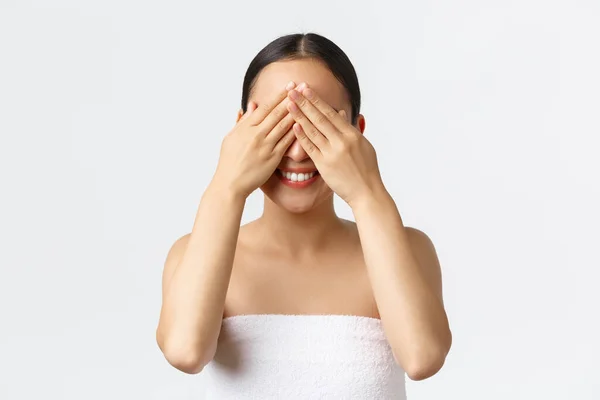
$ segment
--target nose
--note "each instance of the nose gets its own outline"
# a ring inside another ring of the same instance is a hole
[[[284,156],[289,158],[298,163],[299,163],[309,158],[308,154],[306,152],[301,145],[297,138],[295,139],[289,147],[285,153]]]

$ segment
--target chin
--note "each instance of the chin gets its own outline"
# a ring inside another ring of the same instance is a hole
[[[316,208],[323,202],[333,194],[328,187],[323,187],[322,182],[312,187],[303,189],[292,189],[283,185],[275,175],[260,188],[268,199],[282,209],[295,214],[302,214],[310,211]]]
[[[310,211],[315,208],[316,204],[311,201],[298,201],[301,199],[283,199],[273,198],[269,197],[270,200],[281,208],[291,213],[296,214],[303,214]]]

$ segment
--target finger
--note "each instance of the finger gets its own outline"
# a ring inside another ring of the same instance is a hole
[[[263,131],[270,135],[272,130],[276,128],[289,113],[286,105],[290,102],[289,98],[285,97],[264,119],[259,125]],[[285,89],[289,87],[294,88],[294,82],[289,82]],[[287,127],[286,131],[290,129],[291,123]],[[299,84],[296,88],[301,86]]]
[[[239,122],[241,122],[248,118],[248,117],[256,108],[256,104],[252,101],[248,102],[248,103],[246,112],[241,117]]]
[[[315,145],[321,150],[327,148],[330,144],[328,138],[323,135],[320,130],[316,128],[313,124],[308,118],[298,107],[293,101],[288,104],[288,108],[291,114],[298,125],[301,126],[303,133],[309,138],[311,142]]]
[[[290,128],[276,144],[274,148],[275,153],[279,155],[284,156],[283,155],[296,138],[295,134],[292,128],[291,130]]]
[[[354,128],[352,124],[352,122],[349,118],[345,110],[343,110],[343,109],[339,111],[339,114],[345,122],[346,123],[346,127],[351,126]],[[356,135],[360,133],[355,129],[340,129],[341,132],[350,136],[356,137]]]
[[[289,132],[294,122],[294,118],[286,109],[287,115],[284,116],[267,135],[264,142],[268,142],[274,145],[288,132]]]
[[[267,116],[269,116],[272,111],[286,99],[288,91],[295,86],[294,82],[290,81],[279,93],[270,100],[261,103],[253,113],[252,117],[250,119],[251,125],[257,125],[263,122]],[[284,115],[280,115],[280,118]]]
[[[335,138],[335,136],[339,135],[339,131],[329,118],[333,118],[333,113],[337,118],[339,116],[336,111],[317,96],[314,90],[306,88],[301,92],[295,89],[290,91],[289,97],[298,107],[302,112],[323,135],[329,139]],[[321,112],[320,108],[322,108],[326,113]],[[310,98],[306,97],[303,93],[306,93]]]
[[[348,125],[347,116],[346,112],[343,109],[338,112],[330,105],[320,97],[318,95],[314,90],[309,88],[305,88],[305,89],[301,91],[305,98],[309,101],[329,120],[332,125],[336,127],[338,131],[344,133],[345,129]]]
[[[299,142],[302,147],[306,152],[313,160],[318,159],[322,155],[321,150],[311,139],[305,132],[300,124],[295,122],[292,129],[296,138],[297,138]]]

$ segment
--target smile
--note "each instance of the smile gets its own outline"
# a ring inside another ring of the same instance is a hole
[[[319,175],[318,171],[314,170],[312,171],[298,172],[284,171],[277,168],[276,174],[282,183],[289,187],[296,188],[303,188],[308,186],[315,182],[318,179]]]

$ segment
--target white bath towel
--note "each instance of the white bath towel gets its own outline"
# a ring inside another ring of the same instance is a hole
[[[224,318],[215,357],[201,373],[206,375],[207,399],[216,400],[239,399],[281,400],[344,399],[377,400],[406,399],[405,388],[405,373],[395,362],[389,345],[385,337],[380,320],[367,317],[336,315],[293,315],[259,314]]]

